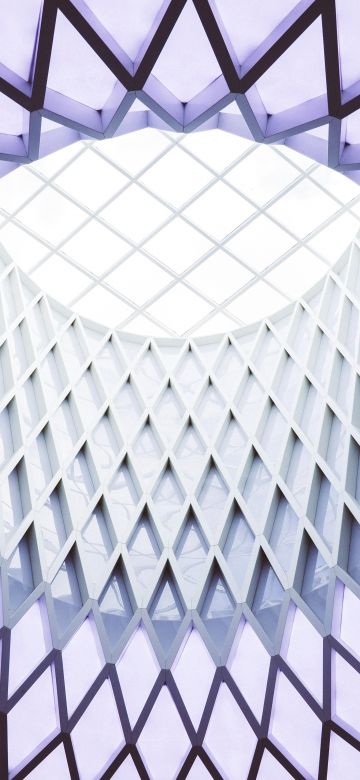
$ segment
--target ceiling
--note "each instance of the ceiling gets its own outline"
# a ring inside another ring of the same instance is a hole
[[[28,0],[20,5],[6,0],[2,3],[0,39],[0,174],[85,136],[97,139],[150,126],[187,131],[215,127],[262,142],[282,142],[356,178],[360,163],[360,59],[357,52],[360,6],[357,0],[274,0],[270,3],[254,0],[125,0],[115,5],[111,0]]]
[[[102,142],[83,140],[28,166],[21,167],[0,181],[0,240],[15,262],[46,292],[84,316],[109,326],[140,334],[180,336],[187,334],[205,335],[232,330],[277,311],[316,283],[345,249],[359,229],[360,191],[356,183],[285,147],[261,145],[233,135],[224,136],[217,130],[181,135],[149,128]]]

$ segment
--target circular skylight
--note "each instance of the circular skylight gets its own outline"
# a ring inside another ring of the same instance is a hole
[[[186,135],[147,129],[105,141],[82,141],[10,174],[0,181],[0,240],[13,259],[46,292],[84,316],[111,327],[119,327],[130,332],[154,335],[205,334],[231,330],[277,311],[319,280],[359,230],[360,192],[356,183],[283,146],[266,146],[215,130]]]

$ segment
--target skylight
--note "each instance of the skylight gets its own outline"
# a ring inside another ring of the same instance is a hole
[[[206,334],[231,330],[280,309],[319,280],[359,230],[360,192],[357,184],[283,146],[265,146],[216,130],[183,135],[148,128],[105,141],[82,141],[9,174],[0,181],[0,241],[17,264],[46,292],[89,319],[130,332],[157,335]]]

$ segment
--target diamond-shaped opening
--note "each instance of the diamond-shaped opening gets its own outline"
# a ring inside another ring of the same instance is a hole
[[[332,549],[336,530],[337,511],[339,503],[339,497],[337,489],[331,484],[327,478],[322,472],[319,467],[316,466],[310,494],[308,511],[307,513],[330,550]]]
[[[52,325],[44,298],[41,298],[36,304],[29,309],[27,316],[32,336],[33,342],[37,356],[39,356],[48,345],[54,334]],[[29,297],[33,298],[37,293],[37,289],[31,290],[27,285],[27,293],[24,297],[28,299]],[[24,291],[24,284],[22,287]]]
[[[207,729],[204,740],[204,747],[214,763],[220,776],[229,778],[233,776],[238,780],[246,780],[249,775],[251,763],[256,745],[257,738],[231,692],[225,683],[221,683]]]
[[[270,656],[257,634],[249,622],[242,619],[237,632],[228,658],[227,665],[233,679],[252,710],[257,720],[261,722],[268,679],[270,660]]]
[[[67,468],[66,473],[66,481],[72,513],[78,518],[78,522],[83,517],[96,490],[95,479],[98,479],[87,444],[86,443]]]
[[[349,456],[347,468],[346,487],[351,496],[360,504],[360,449],[359,445],[351,435],[350,440]]]
[[[226,348],[222,351],[221,356],[217,363],[215,371],[218,380],[222,389],[227,397],[232,398],[234,395],[238,385],[243,366],[243,361],[236,348],[231,342],[227,341]]]
[[[231,476],[234,477],[238,470],[242,462],[246,446],[248,442],[248,438],[231,412],[226,419],[223,427],[221,431],[217,445],[217,449],[222,461],[225,465]]]
[[[206,586],[205,596],[201,610],[201,617],[208,632],[217,649],[221,651],[225,643],[235,610],[235,602],[225,581],[217,566],[214,566],[211,575],[210,579]]]
[[[172,673],[181,696],[195,728],[198,728],[202,717],[211,684],[213,680],[215,669],[215,665],[198,631],[192,627],[183,644],[172,667]]]
[[[232,574],[237,583],[241,588],[249,562],[253,547],[254,539],[254,534],[250,528],[237,503],[235,501],[230,514],[229,528],[223,548],[223,553]]]
[[[196,413],[208,437],[212,438],[218,427],[220,420],[223,415],[225,405],[224,401],[216,387],[215,387],[210,380],[205,390],[201,395],[196,406]]]
[[[87,356],[87,348],[79,324],[75,321],[65,332],[60,341],[61,350],[64,354],[64,363],[66,367],[66,371],[71,380],[78,376],[81,368],[82,367]],[[52,268],[52,275],[56,278],[57,274],[54,274],[54,270]]]
[[[339,562],[352,578],[360,585],[360,526],[357,520],[355,519],[346,505],[344,505],[344,509],[342,523],[342,542],[340,549],[340,558]],[[344,554],[341,553],[344,549]]]
[[[75,565],[75,556],[74,551],[71,551],[62,564],[51,585],[51,590],[56,620],[60,634],[64,634],[81,608],[83,603],[76,570],[76,566],[80,566],[78,559]]]
[[[265,632],[271,641],[275,640],[283,599],[284,589],[265,556],[261,555],[259,563],[260,567],[256,588],[252,604],[252,611]]]
[[[9,348],[12,359],[13,371],[16,378],[19,379],[26,370],[34,358],[32,344],[29,333],[29,329],[24,318],[17,327],[10,332],[8,339]]]
[[[169,442],[173,440],[178,432],[184,415],[184,406],[177,393],[169,382],[156,405],[154,411],[160,427],[165,439]]]
[[[164,570],[164,574],[150,605],[149,612],[156,634],[165,653],[169,652],[172,646],[181,624],[184,616],[184,608],[173,579],[170,568]]]
[[[84,565],[86,577],[89,583],[96,583],[98,580],[113,550],[115,541],[108,510],[104,501],[101,501],[95,508],[89,519],[81,530],[82,548],[84,556]]]
[[[135,527],[127,543],[130,559],[139,585],[145,594],[154,576],[154,570],[160,557],[160,545],[157,536],[154,532],[148,510],[145,509]]]
[[[281,347],[278,341],[275,337],[270,329],[267,326],[262,334],[261,341],[257,345],[256,351],[253,360],[262,376],[264,381],[269,383],[274,373]]]
[[[299,521],[297,516],[293,509],[279,489],[277,489],[275,497],[274,515],[269,542],[276,556],[284,571],[288,572],[292,562],[294,546],[296,539]]]
[[[132,435],[137,426],[138,421],[142,414],[144,408],[142,403],[130,377],[120,389],[113,401],[113,405],[117,412],[121,430],[129,437]]]
[[[152,498],[154,503],[156,520],[160,523],[165,532],[173,533],[177,531],[181,517],[183,504],[185,499],[184,493],[173,467],[169,460],[159,479],[153,493]]]
[[[42,395],[38,372],[34,371],[31,375],[17,392],[17,400],[20,412],[24,432],[26,436],[30,435],[37,424],[44,414],[46,409]]]
[[[117,455],[122,444],[122,441],[113,416],[109,408],[106,413],[101,419],[90,436],[92,450],[95,454],[95,461],[98,468],[102,474],[107,475],[111,469],[114,460]]]
[[[305,377],[300,393],[298,403],[295,412],[295,418],[306,435],[311,442],[316,445],[322,418],[323,408],[323,399],[312,383]]]
[[[13,454],[16,447],[19,446],[18,442],[15,444],[13,436],[19,438],[18,433],[20,428],[16,427],[17,417],[17,413],[15,401],[11,401],[0,414],[0,467],[4,466]]]
[[[125,458],[115,473],[109,485],[109,491],[110,499],[116,513],[116,527],[120,527],[120,523],[130,520],[134,507],[138,504],[140,496],[140,489],[128,458]]]
[[[193,484],[203,465],[203,457],[206,449],[205,445],[196,428],[190,419],[186,426],[184,431],[175,449],[176,458],[179,465],[182,476],[187,482]]]
[[[187,586],[191,588],[192,591],[198,588],[203,579],[205,564],[209,547],[194,514],[190,513],[181,532],[176,548],[175,552],[179,567]]]
[[[323,692],[323,638],[304,614],[302,610],[291,605],[288,615],[287,624],[288,635],[287,639],[284,643],[282,652],[288,664],[310,692],[318,701],[322,706]]]
[[[207,468],[206,475],[198,496],[198,502],[203,514],[206,523],[211,534],[217,536],[222,529],[225,521],[224,512],[229,493],[229,489],[212,459]]]
[[[38,498],[50,482],[56,469],[55,450],[49,425],[47,424],[36,438],[27,449],[26,456],[27,469],[29,476],[29,484],[34,496]]]
[[[109,339],[96,357],[96,364],[99,370],[99,375],[108,393],[113,394],[119,384],[119,383],[124,371],[124,366],[114,339]]]
[[[191,747],[188,735],[172,698],[166,685],[163,685],[138,739],[138,747],[149,777],[168,778],[178,777],[187,754]],[[158,727],[161,722],[161,728]]]
[[[110,645],[112,646],[116,645],[129,623],[133,615],[132,597],[130,598],[129,586],[125,581],[123,566],[118,564],[110,578],[101,595],[99,601],[99,607]]]
[[[158,392],[160,383],[164,376],[165,372],[163,367],[159,360],[150,346],[141,357],[134,368],[134,372],[137,378],[140,390],[143,395],[147,400],[151,398]]]
[[[194,355],[193,351],[189,348],[180,363],[175,372],[176,380],[182,394],[188,399],[190,403],[193,402],[195,398],[198,394],[201,386],[204,380],[204,370],[198,358]]]
[[[0,501],[1,523],[5,539],[14,532],[30,509],[31,505],[30,500],[29,488],[24,458],[21,458],[16,467],[5,477],[4,477],[0,486]]]
[[[135,457],[135,463],[137,471],[146,484],[150,483],[158,470],[158,466],[162,456],[163,447],[158,434],[149,417],[137,435],[133,445],[133,450]]]
[[[18,608],[32,592],[35,586],[34,576],[30,552],[30,530],[22,539],[9,560],[8,567],[9,606],[11,612],[15,612]]]
[[[72,527],[69,511],[62,482],[60,482],[52,492],[40,509],[37,510],[37,519],[41,532],[46,564],[49,567],[58,554],[65,543],[67,538],[68,532]]]
[[[77,420],[77,411],[75,408],[74,402],[71,392],[56,411],[51,420],[51,426],[57,450],[62,460],[67,458],[70,455],[79,436]]]
[[[318,775],[321,738],[321,721],[287,678],[284,673],[278,671],[275,687],[270,726],[270,737],[277,747],[285,753],[303,776],[314,777]]]
[[[51,349],[40,365],[40,369],[39,369],[43,387],[44,387],[44,397],[49,409],[56,402],[60,394],[64,388],[67,382],[65,370],[64,371],[61,355],[57,346]]]
[[[101,777],[112,761],[123,747],[125,742],[124,736],[119,715],[110,681],[106,679],[74,727],[71,733],[71,740],[73,745],[79,776],[84,778],[94,776]]]
[[[281,458],[284,445],[287,428],[287,423],[285,419],[274,403],[269,399],[266,405],[262,422],[261,431],[258,432],[259,440],[270,458],[273,462],[277,462]]]
[[[240,390],[238,392],[235,399],[235,405],[239,412],[240,420],[245,429],[251,433],[255,431],[260,417],[264,392],[257,380],[250,370],[248,370],[241,384]]]
[[[268,507],[272,479],[271,475],[263,462],[257,452],[253,449],[249,459],[249,463],[245,471],[247,475],[241,491],[249,509],[254,518],[261,522]],[[243,476],[240,481],[243,482]]]
[[[302,377],[302,371],[295,361],[291,358],[289,354],[285,351],[281,358],[274,382],[276,393],[278,397],[281,401],[288,409],[292,409],[295,400],[297,396]]]
[[[314,338],[309,358],[309,367],[319,382],[324,387],[326,387],[329,377],[332,361],[334,348],[330,340],[321,329],[317,326]]]
[[[49,666],[26,692],[10,711],[7,718],[8,734],[9,775],[13,777],[17,769],[21,769],[24,764],[35,755],[55,736],[59,729],[56,696],[53,678],[53,669]],[[31,723],[31,728],[23,729],[23,723]],[[19,737],[19,732],[23,732],[21,741]],[[41,701],[41,707],[38,706]]]
[[[356,347],[356,337],[358,328],[359,314],[357,307],[356,307],[345,294],[343,304],[340,324],[338,337],[341,342],[346,348],[350,352],[351,356],[354,356]]]
[[[140,624],[132,635],[116,665],[116,669],[119,679],[131,727],[133,728],[146,702],[160,671],[159,665],[144,626]]]
[[[104,664],[104,658],[96,628],[94,621],[91,614],[82,624],[71,638],[62,651],[62,656],[67,710],[70,717],[100,672]],[[84,663],[84,656],[86,653],[86,663]]]
[[[329,387],[329,393],[346,415],[349,415],[351,408],[353,398],[354,382],[355,376],[350,364],[341,354],[337,348],[335,352],[333,367]]]
[[[303,505],[310,486],[310,476],[312,472],[312,459],[310,453],[297,436],[292,431],[289,443],[290,457],[286,471],[285,480],[288,487],[301,506]]]
[[[324,621],[325,615],[327,596],[330,573],[329,567],[319,551],[311,541],[307,537],[303,544],[303,555],[306,556],[305,561],[305,565],[301,587],[301,596],[319,619],[320,621]]]

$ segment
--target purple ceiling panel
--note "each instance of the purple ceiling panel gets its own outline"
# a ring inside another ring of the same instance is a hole
[[[108,137],[150,125],[186,132],[214,127],[259,141],[284,143],[313,156],[357,179],[356,171],[360,168],[360,130],[357,115],[360,105],[360,58],[358,54],[357,30],[360,14],[357,1],[277,0],[269,4],[229,0],[173,0],[114,4],[107,0],[31,0],[21,14],[8,2],[2,12],[0,40],[0,160],[20,164],[36,159],[81,137]],[[328,134],[309,144],[307,132],[326,125]],[[52,130],[46,125],[46,117],[57,124]],[[1,166],[0,173],[5,174],[9,167]],[[234,114],[234,99],[240,111]]]

